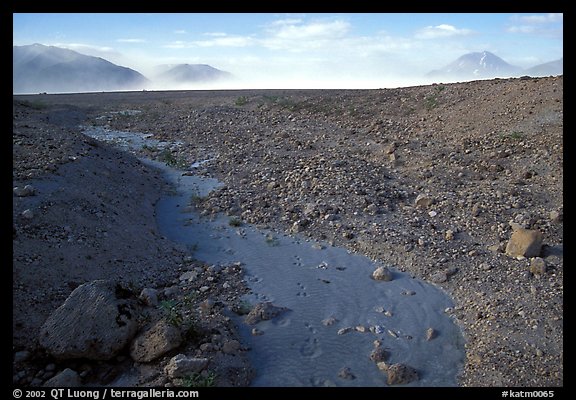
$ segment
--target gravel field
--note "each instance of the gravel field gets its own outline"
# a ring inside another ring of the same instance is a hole
[[[563,77],[503,79],[380,90],[270,90],[141,92],[14,96],[13,167],[14,187],[35,186],[35,195],[14,195],[13,271],[15,382],[41,385],[55,368],[37,344],[39,327],[79,284],[106,277],[131,282],[137,289],[182,286],[178,276],[187,271],[196,271],[201,278],[216,273],[185,255],[183,250],[160,236],[154,223],[154,205],[165,187],[157,172],[132,157],[81,135],[79,125],[150,134],[153,138],[170,142],[169,148],[147,147],[140,154],[186,170],[193,162],[203,161],[198,173],[221,180],[225,185],[195,204],[207,215],[223,212],[246,223],[323,240],[365,255],[441,287],[455,300],[453,314],[463,330],[466,341],[466,363],[458,382],[463,386],[563,386]],[[218,282],[230,281],[230,292],[216,289],[196,299],[198,307],[211,295],[218,305],[208,318],[195,310],[194,319],[207,325],[186,354],[209,358],[216,376],[225,376],[231,367],[239,378],[218,384],[247,385],[250,376],[247,361],[239,362],[237,357],[219,357],[226,342],[236,340],[234,329],[220,309],[236,307],[243,289],[240,271],[231,266],[228,273],[218,273]],[[100,379],[104,367],[84,366],[84,379]],[[178,384],[164,375],[151,373],[147,382]],[[122,369],[127,357],[119,354],[106,368]],[[80,373],[82,362],[58,361],[55,369],[70,364]],[[229,346],[238,355],[246,356],[244,349]],[[157,362],[163,367],[173,353]],[[180,290],[194,290],[185,284]]]

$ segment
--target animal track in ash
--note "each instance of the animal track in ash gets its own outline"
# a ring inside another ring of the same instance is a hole
[[[306,288],[302,283],[298,282],[297,285],[299,290],[296,295],[298,296],[307,297],[308,295],[306,291]]]
[[[307,338],[301,346],[300,349],[300,354],[301,354],[306,357],[311,358],[315,358],[321,355],[322,351],[319,345],[319,342],[317,338]]]
[[[313,327],[310,323],[306,322],[305,321],[304,325],[312,334],[316,334],[317,332],[316,328]]]
[[[293,264],[300,267],[303,267],[304,265],[302,258],[298,256],[294,256],[295,262]]]

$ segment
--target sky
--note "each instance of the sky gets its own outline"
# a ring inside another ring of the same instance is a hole
[[[207,64],[235,75],[238,79],[237,84],[249,88],[297,87],[324,88],[369,88],[406,86],[425,83],[424,75],[431,70],[441,68],[468,52],[490,51],[511,64],[525,68],[561,58],[563,54],[563,14],[554,13],[522,14],[496,13],[344,13],[338,14],[216,13],[121,13],[117,14],[31,13],[14,13],[13,18],[13,45],[27,45],[37,43],[67,48],[88,55],[101,57],[116,64],[134,69],[152,79],[159,65],[174,64]]]

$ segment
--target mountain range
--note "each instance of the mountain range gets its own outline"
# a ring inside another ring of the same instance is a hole
[[[430,71],[426,76],[430,78],[436,78],[452,80],[459,80],[482,79],[516,77],[524,75],[533,76],[542,76],[559,75],[563,74],[563,59],[558,60],[542,64],[526,69],[515,66],[508,63],[501,58],[487,51],[475,52],[465,54],[441,69]]]
[[[156,80],[163,85],[211,83],[233,78],[233,74],[202,64],[191,65],[185,64],[166,66],[162,66],[162,72],[150,80],[135,70],[117,65],[98,57],[89,56],[67,49],[37,44],[22,46],[13,46],[13,93],[68,92],[110,91],[123,90],[141,90],[154,86]]]
[[[166,65],[157,67],[155,76],[151,79],[132,69],[114,64],[102,58],[84,55],[68,49],[37,44],[22,46],[13,46],[13,93],[68,92],[106,91],[125,90],[140,90],[151,88],[187,87],[232,80],[234,76],[230,73],[205,64],[188,64]],[[509,64],[501,58],[487,51],[466,54],[440,69],[430,71],[426,76],[436,81],[441,80],[448,81],[514,77],[525,75],[536,76],[563,75],[563,58],[525,69]]]

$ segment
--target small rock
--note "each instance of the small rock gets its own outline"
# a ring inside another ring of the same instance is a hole
[[[226,354],[235,354],[241,347],[241,345],[239,341],[235,340],[229,340],[224,343],[222,347],[222,351]]]
[[[211,298],[209,298],[200,303],[200,306],[199,306],[202,311],[206,313],[210,311],[214,307],[215,303],[215,301]]]
[[[343,379],[347,379],[351,380],[356,379],[356,376],[352,373],[350,368],[348,367],[344,367],[339,371],[338,376]]]
[[[176,286],[171,286],[164,289],[163,292],[164,296],[167,297],[171,297],[177,294],[181,290],[179,286],[175,285]]]
[[[339,321],[336,318],[332,317],[328,317],[322,321],[322,324],[325,326],[330,326]]]
[[[264,334],[264,332],[256,328],[254,328],[251,330],[251,334],[254,336],[259,336]]]
[[[400,385],[407,384],[415,380],[418,380],[418,376],[417,371],[413,368],[404,364],[398,363],[389,365],[384,362],[377,363],[378,368],[386,372],[387,374],[387,385]]]
[[[355,330],[358,332],[363,333],[367,332],[368,329],[364,326],[363,325],[359,325],[355,327]]]
[[[338,335],[343,335],[353,331],[354,329],[351,327],[346,327],[339,329],[337,332]]]
[[[416,292],[412,290],[406,290],[402,292],[402,295],[411,296],[416,294]]]
[[[209,360],[206,358],[190,358],[183,354],[179,354],[170,359],[164,370],[171,379],[178,378],[182,378],[187,376],[193,373],[199,373],[208,366]]]
[[[372,351],[370,355],[370,359],[376,363],[385,361],[389,358],[389,354],[383,347],[379,346]]]
[[[76,371],[69,368],[67,368],[61,372],[50,379],[44,383],[43,387],[81,387],[81,381],[79,376]]]
[[[451,230],[447,230],[445,233],[445,239],[448,241],[450,241],[454,239],[454,232]]]
[[[376,269],[372,274],[372,278],[376,280],[383,281],[391,281],[392,279],[392,275],[391,271],[387,268],[382,266]]]
[[[211,289],[210,288],[209,286],[203,286],[199,288],[199,291],[203,293]]]
[[[214,350],[214,345],[211,343],[204,343],[199,346],[199,347],[202,352],[209,352]]]
[[[30,220],[34,218],[34,213],[29,209],[25,209],[21,214],[22,217],[26,219]]]
[[[432,282],[437,283],[442,283],[447,281],[448,279],[447,273],[444,271],[436,271],[436,272],[432,274],[430,278]]]
[[[555,223],[558,223],[563,221],[563,212],[561,211],[551,211],[549,214],[550,220]]]
[[[16,363],[23,362],[27,360],[31,357],[31,353],[29,351],[25,350],[21,351],[19,351],[14,354],[14,363]]]
[[[431,327],[426,330],[426,341],[429,341],[437,337],[437,331]]]
[[[13,194],[17,196],[18,197],[24,197],[31,196],[35,195],[35,188],[31,185],[26,185],[23,187],[14,187],[13,190]]]
[[[158,292],[156,289],[148,288],[144,288],[141,292],[139,296],[139,299],[143,301],[146,305],[153,307],[159,306],[158,305]]]
[[[196,271],[187,271],[180,275],[179,280],[180,281],[186,281],[191,282],[197,279],[198,275]]]
[[[257,323],[263,320],[270,320],[281,314],[283,312],[288,308],[275,306],[270,302],[264,302],[262,303],[257,303],[245,318],[245,323],[252,325]]]
[[[546,262],[543,258],[537,257],[533,257],[531,261],[529,269],[532,274],[537,275],[544,275],[546,272],[547,264],[546,266]]]
[[[157,322],[148,329],[140,333],[132,342],[130,348],[130,354],[133,360],[140,362],[149,362],[159,357],[169,351],[178,347],[182,342],[182,337],[179,329],[163,319]]]
[[[540,255],[543,237],[542,233],[536,230],[531,230],[520,228],[514,231],[506,247],[506,254],[515,257],[519,256],[528,257],[536,257]]]
[[[428,213],[430,217],[435,217],[437,214],[437,212],[435,211],[431,211]]]
[[[427,207],[433,204],[433,198],[425,194],[419,194],[416,199],[415,201],[415,205],[421,207]]]

